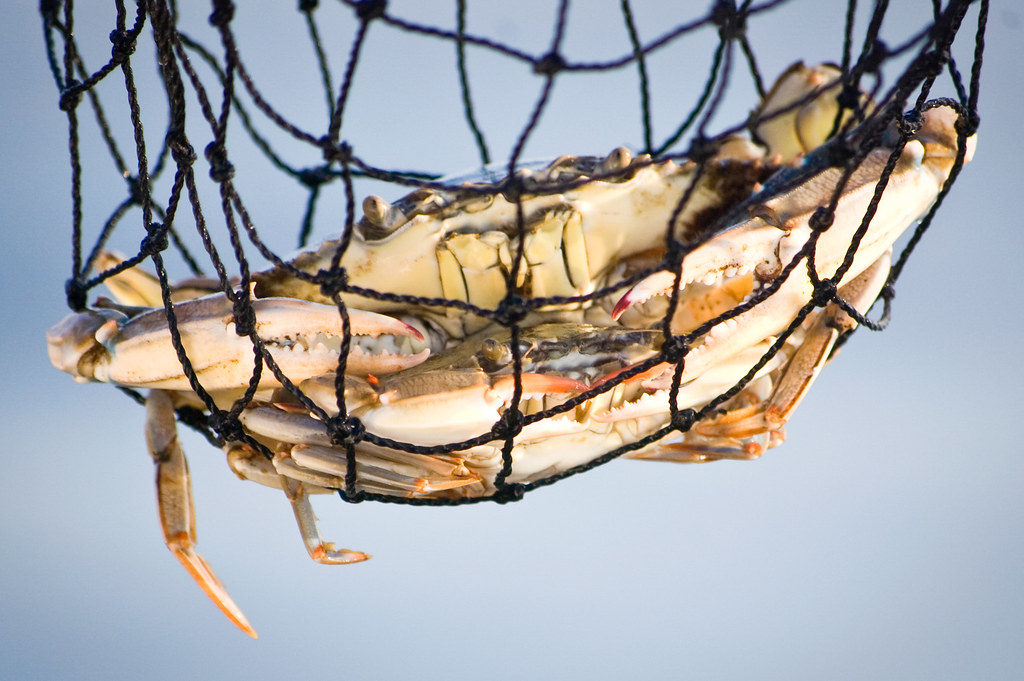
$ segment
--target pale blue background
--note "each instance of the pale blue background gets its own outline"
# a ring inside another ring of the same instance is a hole
[[[4,472],[0,479],[0,676],[7,678],[525,678],[1018,679],[1024,662],[1024,464],[1019,427],[1024,413],[1019,272],[1024,246],[1021,225],[1021,9],[995,2],[988,36],[979,151],[899,283],[894,322],[885,334],[859,333],[824,375],[791,423],[788,442],[757,463],[684,467],[622,461],[531,495],[519,504],[429,510],[317,499],[323,530],[340,544],[376,554],[368,564],[329,569],[306,558],[283,495],[234,478],[217,450],[187,434],[199,511],[200,547],[262,636],[256,643],[237,632],[209,603],[160,543],[140,409],[108,386],[80,386],[48,366],[42,332],[64,314],[63,283],[69,272],[69,200],[66,125],[45,61],[35,2],[10,3],[0,32],[4,242],[2,307]],[[451,46],[420,39],[395,42],[396,33],[375,25],[345,130],[360,154],[375,163],[460,171],[474,164],[474,149],[459,112]],[[606,152],[620,142],[638,142],[634,72],[563,80],[527,157]],[[252,69],[276,104],[306,127],[323,126],[324,106],[295,2],[284,2],[278,16],[268,3],[240,3],[237,27]],[[541,83],[519,66],[470,50],[478,112],[497,158],[506,155]],[[792,7],[751,35],[768,78],[793,60],[838,59],[839,26]],[[239,183],[265,235],[281,250],[292,248],[301,198],[238,145]],[[663,136],[706,74],[709,32],[687,52],[652,58],[655,126]],[[566,52],[573,59],[609,58],[629,51],[616,2],[573,6]],[[549,3],[531,3],[524,14],[470,7],[469,28],[540,55],[549,42],[553,12]],[[87,142],[86,225],[90,235],[123,194],[104,150]],[[113,10],[103,9],[98,20],[79,20],[78,34],[93,69],[108,55]],[[324,2],[335,74],[339,78],[352,29],[347,14]],[[452,3],[391,3],[396,14],[451,26]],[[930,3],[904,1],[885,34],[892,41],[920,25]],[[648,41],[674,23],[657,3],[636,2],[639,30]],[[741,79],[720,124],[741,120],[750,98]],[[317,235],[336,230],[338,198],[325,202]],[[162,132],[163,107],[149,101],[151,142]],[[126,153],[126,115],[108,99]],[[205,4],[188,19],[206,37]],[[965,35],[956,55],[968,67],[970,42]],[[316,162],[290,145],[297,163]],[[288,71],[272,61],[286,53]]]

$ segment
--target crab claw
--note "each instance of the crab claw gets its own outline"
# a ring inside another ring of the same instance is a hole
[[[191,389],[171,339],[165,310],[157,308],[132,317],[116,310],[88,310],[67,317],[47,332],[49,355],[53,365],[75,376],[78,381],[97,380],[128,386],[178,390]],[[283,373],[295,382],[335,370],[338,366],[341,344],[345,329],[336,307],[287,298],[253,299],[254,331]],[[232,303],[222,294],[175,303],[174,310],[182,345],[201,384],[209,391],[231,390],[246,386],[252,376],[255,350],[251,338],[236,334]],[[346,369],[353,373],[387,373],[414,366],[427,359],[429,348],[416,349],[425,342],[422,333],[410,325],[386,315],[353,309],[349,311],[352,339]],[[276,377],[269,371],[263,371],[261,386],[277,387]]]
[[[306,355],[319,367],[317,355],[327,354],[336,367],[340,343],[345,331],[337,307],[287,298],[253,300],[257,333],[267,344],[276,361],[289,353],[297,354],[300,361]],[[426,359],[430,352],[428,348],[412,351],[426,341],[418,329],[404,322],[384,314],[356,309],[348,309],[352,339],[346,365],[346,372],[362,375],[390,373],[415,366]],[[325,372],[317,368],[311,375],[317,375]],[[404,344],[398,339],[408,339]]]

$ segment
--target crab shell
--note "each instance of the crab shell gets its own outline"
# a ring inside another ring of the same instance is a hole
[[[340,261],[352,285],[398,295],[449,299],[493,311],[506,297],[516,255],[522,239],[523,260],[516,273],[515,291],[524,298],[586,295],[610,282],[610,275],[632,258],[657,250],[663,244],[672,213],[697,175],[697,163],[667,161],[654,163],[647,157],[632,158],[626,149],[617,149],[605,159],[566,157],[539,171],[521,171],[517,177],[528,187],[519,204],[500,192],[499,185],[469,186],[451,191],[420,190],[394,206],[382,207],[383,200],[371,196],[364,205],[366,214]],[[751,194],[753,187],[772,171],[761,160],[764,150],[746,141],[735,140],[707,167],[687,207],[673,226],[677,232],[694,233],[698,217],[720,211]],[[329,302],[317,288],[294,276],[291,268],[314,274],[327,267],[339,244],[329,240],[314,252],[300,255],[288,265],[255,275],[257,294]],[[486,326],[489,321],[448,307],[416,305],[417,313],[430,315],[451,338],[462,338]],[[408,305],[347,294],[344,299],[354,307],[382,312],[408,311]],[[573,189],[552,189],[568,181],[574,183]],[[517,230],[520,210],[523,221],[523,238]]]

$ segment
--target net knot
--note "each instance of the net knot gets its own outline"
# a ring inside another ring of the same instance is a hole
[[[68,80],[66,85],[61,92],[59,100],[59,107],[61,111],[68,112],[74,109],[80,101],[82,92],[81,89],[82,83],[74,78]]]
[[[319,166],[312,168],[305,168],[298,171],[297,175],[297,179],[308,188],[313,189],[332,180],[333,177],[328,166]]]
[[[214,0],[214,8],[208,19],[209,23],[216,27],[225,27],[231,22],[234,16],[235,8],[234,3],[230,0]]]
[[[525,423],[525,416],[521,410],[517,408],[507,408],[492,428],[492,433],[496,439],[507,440],[513,438],[520,433]]]
[[[134,175],[125,178],[128,186],[130,201],[136,205],[142,205],[147,197],[148,192],[138,176]]]
[[[521,483],[513,483],[504,485],[494,492],[491,498],[495,503],[504,504],[519,501],[524,497],[526,490],[525,486]]]
[[[896,118],[896,124],[902,136],[908,138],[914,136],[920,130],[924,123],[924,119],[923,115],[920,111],[912,110]]]
[[[337,162],[343,165],[347,165],[351,163],[353,158],[352,147],[347,142],[343,142],[337,145],[332,144],[329,137],[324,136],[320,141],[323,151],[323,159],[329,163]]]
[[[840,92],[835,99],[841,108],[853,111],[859,110],[861,103],[861,93],[855,83],[844,81]]]
[[[69,278],[65,283],[65,292],[68,307],[75,312],[82,312],[86,307],[88,289],[82,281],[77,278]]]
[[[928,51],[919,58],[919,62],[923,72],[933,77],[938,74],[945,65],[949,62],[952,56],[947,46]]]
[[[125,61],[135,52],[136,46],[136,36],[123,29],[115,29],[109,34],[109,38],[112,44],[111,53],[112,59],[120,64]]]
[[[746,28],[746,14],[737,10],[733,0],[718,0],[710,15],[711,22],[718,26],[721,41],[730,41],[738,39],[744,35]]]
[[[167,139],[167,144],[173,159],[179,168],[182,168],[193,165],[197,159],[196,152],[185,136],[183,131],[179,129],[173,129],[168,132]]]
[[[829,304],[835,300],[837,293],[836,283],[830,279],[821,279],[816,284],[811,299],[816,307],[823,307]]]
[[[508,177],[503,183],[501,189],[501,194],[505,200],[511,203],[519,203],[525,191],[523,172],[516,172]]]
[[[354,7],[357,17],[363,22],[368,22],[381,17],[385,14],[387,7],[387,0],[361,0],[355,4]]]
[[[817,207],[808,220],[808,226],[815,232],[823,232],[828,230],[833,224],[835,216],[834,212],[830,207],[824,206]]]
[[[687,155],[691,160],[698,164],[706,163],[712,159],[719,150],[720,146],[720,141],[713,138],[709,138],[699,134],[692,139]]]
[[[512,294],[503,299],[494,312],[493,319],[502,326],[507,328],[522,321],[527,316],[529,309],[522,297]]]
[[[212,142],[205,147],[204,154],[210,166],[209,172],[211,179],[218,183],[222,183],[230,181],[234,176],[234,166],[227,159],[227,152],[224,146],[223,142]]]
[[[139,254],[147,257],[155,255],[167,249],[169,245],[166,226],[162,223],[156,222],[151,222],[147,227],[147,235],[140,241]]]
[[[366,429],[364,424],[358,417],[352,416],[346,416],[344,417],[340,414],[330,418],[325,423],[326,429],[333,444],[346,447],[354,446],[363,440],[366,434]]]
[[[689,431],[693,426],[696,420],[696,411],[691,408],[677,410],[672,410],[670,422],[672,428],[684,433]]]
[[[248,295],[238,295],[233,301],[233,314],[236,334],[243,337],[250,336],[254,333],[256,321],[255,312]]]
[[[661,349],[661,353],[665,362],[673,364],[679,364],[686,356],[690,348],[687,338],[683,335],[672,335],[663,342]]]
[[[324,296],[332,299],[340,293],[346,290],[348,285],[348,276],[345,267],[340,267],[332,270],[321,269],[317,274],[317,278],[320,282],[320,291]]]
[[[210,413],[209,422],[211,428],[224,442],[233,442],[244,441],[247,437],[243,427],[237,416],[228,411],[222,410],[217,410]]]
[[[566,63],[563,57],[556,52],[549,52],[542,57],[534,64],[533,71],[535,74],[550,77],[565,69]]]
[[[885,42],[880,39],[875,39],[868,51],[861,59],[860,64],[864,72],[878,73],[889,57],[889,49]]]
[[[958,134],[962,134],[965,138],[974,135],[977,131],[980,124],[980,117],[977,111],[970,111],[965,114],[962,112],[954,124],[954,128]]]

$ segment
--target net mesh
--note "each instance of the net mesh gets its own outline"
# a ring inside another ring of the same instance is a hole
[[[555,84],[569,81],[599,92],[605,79],[629,77],[631,94],[616,96],[610,106],[631,108],[634,139],[618,139],[651,156],[650,164],[684,157],[705,165],[728,136],[752,127],[751,120],[716,128],[716,118],[730,92],[745,81],[762,98],[767,88],[751,34],[767,16],[791,10],[799,22],[800,3],[721,1],[651,37],[641,35],[635,4],[623,0],[615,10],[631,48],[622,57],[589,61],[573,59],[567,45],[575,16],[566,0],[551,5],[552,24],[548,46],[535,52],[469,29],[473,13],[464,0],[456,0],[444,22],[428,24],[412,20],[382,0],[298,1],[297,10],[307,43],[301,47],[323,93],[305,92],[299,109],[291,105],[288,83],[263,79],[249,65],[266,43],[268,52],[295,53],[300,46],[267,30],[257,41],[240,31],[233,2],[213,0],[207,26],[188,30],[189,10],[167,0],[141,0],[132,8],[117,0],[105,65],[92,71],[96,41],[76,28],[75,3],[44,0],[40,4],[51,69],[68,122],[71,178],[71,275],[65,286],[71,310],[86,310],[91,291],[111,278],[147,261],[157,272],[172,339],[185,374],[204,407],[178,407],[179,420],[203,432],[213,444],[243,443],[270,458],[274,453],[244,429],[239,416],[252,402],[264,373],[271,372],[321,421],[348,461],[341,498],[423,504],[507,501],[689,429],[741,392],[813,310],[835,301],[862,325],[875,330],[885,327],[894,286],[912,250],[929,225],[963,164],[963,142],[978,126],[977,102],[988,2],[932,2],[928,23],[893,27],[884,0],[862,9],[849,0],[842,15],[842,41],[833,57],[842,74],[843,104],[876,125],[858,148],[848,147],[830,161],[851,175],[888,123],[896,119],[908,131],[926,108],[947,104],[959,111],[960,154],[938,199],[897,256],[881,296],[886,306],[876,322],[860,314],[836,294],[836,277],[820,281],[810,269],[816,295],[742,380],[697,410],[675,407],[688,349],[710,326],[761,302],[770,290],[687,334],[673,334],[669,323],[675,297],[661,326],[661,351],[613,379],[623,382],[664,361],[675,363],[667,424],[642,438],[567,469],[523,483],[509,483],[515,438],[524,427],[572,410],[594,396],[589,391],[536,414],[521,411],[523,360],[519,340],[529,313],[544,306],[584,304],[622,292],[656,271],[677,269],[683,257],[736,216],[719,214],[697,239],[684,240],[667,225],[662,259],[610,286],[582,296],[524,297],[514,284],[523,261],[523,195],[569,191],[594,179],[575,176],[537,188],[515,173],[551,104]],[[373,434],[346,411],[344,387],[352,327],[346,297],[356,295],[406,308],[448,310],[484,319],[508,329],[514,380],[512,400],[490,431],[461,442],[426,447]],[[513,259],[504,298],[491,309],[462,300],[404,295],[351,284],[341,261],[358,227],[357,207],[370,188],[398,195],[416,190],[457,191],[429,161],[431,108],[457,111],[466,126],[459,144],[483,166],[497,159],[493,138],[512,141],[488,184],[473,185],[480,195],[503,196],[517,205],[518,254]],[[303,395],[275,363],[256,331],[251,288],[255,259],[315,288],[336,306],[345,330],[337,381],[338,416],[331,416]],[[254,363],[247,389],[228,409],[219,407],[198,378],[181,340],[171,294],[172,273],[212,277],[232,305],[237,334],[252,339]],[[349,136],[348,115],[356,103],[374,95],[359,83],[375,32],[387,37],[388,49],[404,68],[414,68],[417,54],[448,56],[423,79],[449,79],[455,103],[437,101],[428,82],[408,100],[424,117],[421,149],[383,151],[374,135]],[[368,492],[357,485],[359,448],[369,445],[425,455],[447,454],[496,440],[502,442],[502,465],[493,480],[493,492],[481,497],[426,498]],[[275,195],[289,190],[302,197],[292,243],[306,248],[319,224],[328,222],[342,233],[330,261],[311,273],[282,255],[281,228],[271,230],[256,217],[268,197],[236,167],[241,145],[255,148],[273,177]],[[650,61],[671,48],[706,57],[707,75],[660,138]],[[524,111],[520,126],[495,132],[483,126],[474,78],[515,72],[537,81],[535,98],[511,103]],[[139,244],[119,265],[97,272],[102,253],[113,245]],[[962,26],[968,16],[976,18],[976,31],[964,31],[970,63],[966,79],[955,57]],[[103,219],[87,199],[94,190],[101,205],[118,185],[125,190]],[[92,152],[103,149],[119,179],[105,178]],[[862,89],[878,104],[869,115],[858,102]],[[792,268],[813,259],[813,242]],[[817,217],[825,223],[839,191]],[[381,163],[374,159],[407,158],[416,162]],[[795,183],[821,168],[804,168]],[[317,123],[309,110],[328,114]],[[137,391],[121,388],[140,402]],[[675,210],[684,210],[688,192]]]

